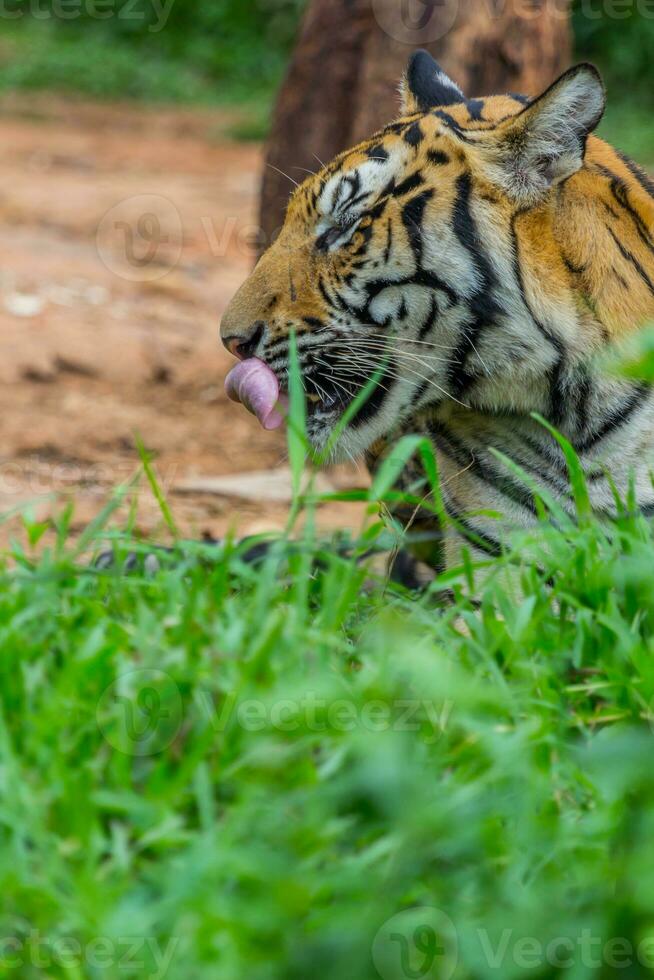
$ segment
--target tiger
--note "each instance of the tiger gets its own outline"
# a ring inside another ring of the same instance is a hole
[[[428,560],[436,572],[458,566],[466,553],[481,564],[504,554],[511,530],[533,528],[541,514],[525,476],[574,518],[575,505],[564,451],[545,421],[574,447],[585,474],[592,507],[599,514],[615,514],[616,496],[634,489],[639,511],[654,514],[654,491],[650,477],[654,425],[654,399],[650,385],[605,371],[605,356],[654,318],[654,184],[640,167],[595,134],[606,109],[606,89],[598,69],[587,62],[572,67],[535,99],[513,93],[470,99],[426,51],[414,52],[401,83],[401,116],[309,177],[290,196],[283,228],[231,302],[221,321],[221,339],[234,356],[261,360],[277,375],[282,392],[288,389],[291,334],[307,397],[307,437],[316,451],[324,450],[355,398],[376,376],[377,384],[337,436],[334,457],[364,459],[373,474],[406,434],[425,436],[435,448],[446,522],[429,513],[420,515],[421,528],[445,539]],[[417,463],[400,478],[400,488],[415,487]],[[497,451],[517,465],[508,468]]]

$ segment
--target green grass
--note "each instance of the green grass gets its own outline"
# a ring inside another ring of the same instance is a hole
[[[597,134],[642,165],[651,169],[654,168],[654,125],[652,108],[646,103],[612,99],[609,91],[609,100],[606,115]]]
[[[88,565],[119,502],[134,489],[125,487],[80,542],[69,539],[70,511],[60,517],[56,544],[43,551],[44,526],[25,518],[26,551],[16,545],[0,571],[0,888],[0,961],[5,977],[166,977],[183,980],[337,980],[572,978],[643,978],[654,974],[654,654],[653,525],[627,507],[614,524],[602,527],[588,515],[575,457],[565,444],[580,510],[579,523],[549,520],[546,500],[538,532],[515,540],[505,559],[489,563],[487,584],[478,587],[479,610],[466,597],[474,567],[453,570],[421,597],[394,587],[365,565],[315,541],[311,497],[292,509],[307,512],[306,530],[293,548],[281,537],[260,569],[244,563],[242,545],[186,545],[158,574],[101,572]],[[392,498],[392,464],[367,496],[369,513],[355,552],[387,544],[388,533],[377,517],[378,501]],[[296,482],[305,459],[301,433],[304,399],[293,383],[289,449]],[[430,481],[437,481],[429,444],[411,439],[398,446],[397,459],[420,452]],[[128,530],[112,539],[118,569],[133,543]],[[174,529],[146,451],[147,477]],[[506,583],[519,575],[524,599],[515,599]],[[458,595],[452,608],[441,602],[446,587]]]
[[[106,37],[65,37],[34,29],[28,32],[9,32],[4,36],[0,62],[0,91],[23,90],[49,90],[99,99],[133,99],[151,102],[207,103],[218,101],[217,86],[186,63],[163,57],[158,52],[156,44],[152,44],[149,50],[137,52],[131,47]]]
[[[192,59],[174,56],[162,51],[155,35],[148,45],[138,49],[110,37],[91,33],[67,36],[33,28],[21,31],[6,30],[0,49],[0,92],[17,90],[50,91],[103,100],[132,100],[153,103],[170,103],[208,105],[243,105],[247,113],[261,115],[269,109],[276,83],[284,67],[281,53],[267,73],[249,83],[238,77],[220,80],[193,63]]]
[[[297,2],[295,13],[290,0],[273,0],[287,17],[282,29],[274,30],[274,19],[263,9],[237,15],[237,4],[229,0],[234,12],[224,14],[226,22],[204,27],[200,24],[168,24],[160,33],[150,34],[137,20],[134,32],[112,33],[114,22],[5,21],[0,42],[0,93],[14,90],[55,91],[104,100],[128,99],[152,103],[238,106],[242,116],[231,124],[225,134],[241,141],[264,140],[268,134],[275,91],[282,78],[293,33],[292,26],[302,4]],[[654,166],[654,129],[650,95],[640,87],[628,92],[610,71],[609,106],[599,134],[645,166]],[[600,65],[611,67],[607,53],[594,51],[592,40],[579,30],[581,47],[577,57],[599,56]],[[238,18],[233,25],[228,17]]]

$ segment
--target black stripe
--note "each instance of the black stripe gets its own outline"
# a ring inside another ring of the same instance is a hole
[[[550,397],[550,402],[548,414],[549,420],[554,427],[558,428],[564,420],[566,415],[567,400],[566,396],[568,388],[567,381],[568,381],[566,361],[564,357],[559,357],[556,363],[550,370],[548,374],[549,379]]]
[[[380,143],[366,149],[366,154],[369,159],[375,160],[381,162],[385,162],[389,160],[389,155],[385,148]]]
[[[639,410],[648,399],[651,394],[652,390],[649,384],[643,383],[636,386],[628,400],[621,406],[611,411],[600,427],[596,429],[582,442],[574,446],[578,453],[586,453],[604,439],[629,422],[634,414]]]
[[[354,429],[358,428],[367,422],[379,412],[396,383],[395,379],[397,372],[394,364],[389,362],[378,382],[366,401],[360,408],[349,424]],[[371,376],[375,375],[376,371],[372,371]]]
[[[422,258],[423,248],[422,225],[426,205],[433,195],[433,190],[428,190],[414,197],[405,204],[402,211],[402,219],[407,232],[410,244],[416,258],[416,263],[420,268]]]
[[[603,165],[597,164],[596,169],[610,181],[610,187],[613,197],[620,206],[630,217],[643,244],[654,253],[654,243],[648,227],[639,213],[631,204],[629,198],[629,188],[622,178]]]
[[[432,163],[436,165],[447,165],[450,161],[450,157],[445,152],[438,150],[433,150],[429,149],[427,153],[427,159]]]
[[[568,469],[563,451],[555,439],[544,430],[542,443],[523,431],[519,431],[514,428],[511,433],[512,437],[518,440],[520,447],[520,454],[513,448],[507,453],[521,468],[530,473],[536,478],[546,482],[554,490],[559,494],[567,492],[569,486]],[[533,460],[527,461],[522,454],[523,450],[530,452],[536,457],[536,467]],[[542,471],[544,466],[556,472],[548,474]]]
[[[388,197],[377,202],[377,204],[370,208],[367,213],[373,221],[379,220],[384,214],[388,205]]]
[[[420,406],[425,395],[431,387],[431,381],[427,380],[422,382],[419,386],[413,393],[411,397],[413,407],[416,408]]]
[[[468,447],[441,423],[433,421],[428,425],[429,432],[439,450],[451,459],[460,467],[491,487],[502,495],[536,516],[537,510],[533,496],[529,488],[517,482],[507,473],[499,471],[492,463],[480,459],[473,448]]]
[[[354,207],[362,201],[363,201],[370,197],[370,191],[365,189],[360,193],[355,198],[348,200],[347,205],[348,210]]]
[[[364,227],[360,225],[357,230],[358,234],[362,237],[361,243],[355,251],[351,254],[356,257],[363,255],[367,253],[368,247],[373,235],[374,229],[374,223],[371,223]]]
[[[520,246],[516,226],[518,219],[525,211],[517,211],[511,219],[511,228],[514,256],[514,271],[519,287],[522,300],[534,324],[556,353],[557,360],[549,372],[550,401],[548,414],[555,425],[561,419],[565,402],[565,362],[566,350],[563,341],[546,327],[535,314],[531,307],[527,295],[520,257]]]
[[[394,223],[392,217],[388,220],[387,231],[387,240],[385,249],[384,254],[384,263],[388,264],[390,257],[392,248],[393,240],[393,225]]]
[[[533,453],[539,463],[539,468],[534,467],[533,461],[528,461],[513,449],[507,454],[523,469],[533,475],[535,479],[548,484],[556,493],[566,495],[569,490],[569,476],[567,464],[562,449],[553,437],[543,431],[545,441],[541,443],[524,432],[518,432],[514,430],[511,435],[519,440],[522,449],[524,448]],[[554,473],[544,473],[543,467],[554,469]],[[550,448],[554,455],[549,452]]]
[[[391,192],[396,197],[403,196],[423,186],[425,181],[420,171],[418,171],[396,186]]]
[[[615,150],[618,156],[626,166],[642,187],[650,196],[654,198],[654,181],[631,159],[619,150]]]
[[[395,193],[396,182],[393,176],[387,183],[381,192],[379,196],[380,200],[391,196]]]
[[[407,127],[406,121],[402,121],[398,122],[392,123],[384,127],[384,128],[379,135],[383,136],[389,134],[403,134]]]
[[[323,279],[320,275],[318,283],[319,290],[328,307],[332,309],[337,308],[337,304],[328,292]]]
[[[629,286],[626,280],[616,269],[612,268],[611,271],[612,275],[617,279],[618,283],[622,289],[627,290]]]
[[[577,265],[570,259],[566,256],[563,256],[563,260],[565,265],[568,270],[572,275],[579,276],[587,271],[587,264]]]
[[[431,303],[430,310],[426,319],[419,332],[418,339],[423,340],[431,331],[434,328],[439,311],[439,308],[436,296],[434,294],[431,299]]]
[[[638,211],[632,205],[629,199],[629,189],[624,182],[616,180],[612,186],[612,192],[615,198],[618,202],[629,215],[632,220],[641,239],[648,249],[654,253],[654,243],[649,228]]]
[[[468,370],[466,364],[468,357],[475,349],[476,343],[485,327],[496,325],[498,316],[502,311],[495,298],[494,291],[497,285],[496,277],[489,260],[483,251],[480,237],[471,211],[472,179],[470,173],[465,172],[457,179],[457,193],[452,216],[453,230],[458,240],[468,253],[473,263],[477,277],[477,289],[475,294],[469,301],[472,320],[463,330],[459,343],[453,352],[448,369],[448,379],[451,392],[455,397],[460,397],[475,378]]]
[[[417,121],[404,133],[403,138],[406,143],[416,149],[424,139],[424,134],[419,122]]]
[[[503,553],[503,548],[499,542],[484,532],[479,531],[471,522],[463,517],[461,512],[454,508],[451,503],[447,502],[446,509],[449,516],[456,522],[455,530],[471,544],[475,547],[493,557],[501,557]]]
[[[412,284],[426,286],[432,289],[440,291],[447,295],[452,306],[459,302],[459,297],[456,291],[448,284],[433,272],[423,269],[419,269],[412,278],[408,279],[405,284]]]
[[[359,312],[344,300],[337,291],[333,297],[328,292],[322,276],[320,276],[318,282],[319,291],[330,308],[339,310],[346,313],[356,319]]]
[[[338,209],[343,210],[349,205],[359,192],[361,187],[361,178],[357,169],[353,174],[343,177],[339,183],[339,191],[335,198]],[[344,185],[350,185],[350,191],[341,203],[340,199],[340,188]]]
[[[471,120],[476,121],[483,121],[483,111],[485,107],[485,101],[482,99],[469,99],[466,104],[470,114]]]
[[[630,251],[623,246],[611,228],[608,228],[609,233],[613,239],[623,258],[635,268],[639,275],[650,291],[654,296],[654,284],[642,265]]]
[[[444,122],[457,136],[460,139],[464,142],[470,142],[470,140],[463,129],[450,114],[442,110],[436,110],[433,114]]]
[[[589,424],[589,404],[593,394],[593,385],[590,373],[585,365],[580,365],[576,370],[571,386],[573,395],[574,411],[576,418],[577,426],[577,430],[579,434],[587,432]]]

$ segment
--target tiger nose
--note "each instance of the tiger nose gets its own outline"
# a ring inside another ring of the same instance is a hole
[[[242,360],[246,360],[253,357],[264,333],[265,325],[264,321],[256,321],[243,333],[236,335],[231,335],[223,337],[223,343],[232,355]]]

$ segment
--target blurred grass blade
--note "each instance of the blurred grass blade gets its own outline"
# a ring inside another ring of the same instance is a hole
[[[287,423],[287,439],[293,498],[296,502],[301,492],[303,474],[306,466],[308,443],[306,432],[306,398],[298,354],[296,333],[292,331],[289,340],[289,413]]]
[[[542,503],[540,510],[542,513],[542,504],[562,528],[571,528],[573,523],[567,513],[552,493],[543,486],[510,457],[495,448],[490,447],[491,454],[511,473],[530,490],[536,504]]]
[[[158,481],[151,463],[151,457],[138,433],[135,438],[136,444],[143,467],[145,473],[164,520],[171,534],[175,540],[179,540],[180,535],[164,493]]]
[[[377,472],[374,476],[368,495],[370,500],[385,500],[388,494],[395,486],[410,460],[418,453],[424,441],[424,437],[408,435],[404,437],[394,446],[392,450],[383,460]]]
[[[543,417],[537,413],[533,413],[532,417],[542,425],[555,439],[563,451],[568,469],[578,517],[581,523],[587,523],[592,513],[592,508],[585,475],[579,457],[570,442]]]
[[[325,464],[332,454],[342,434],[352,420],[375,391],[384,375],[385,368],[388,362],[387,356],[378,368],[348,406],[336,424],[323,452],[317,456],[317,463],[321,466]]]
[[[93,545],[110,518],[122,505],[126,496],[137,486],[141,473],[136,473],[131,479],[114,490],[110,499],[97,515],[84,530],[77,541],[73,551],[73,557],[83,554],[89,547]]]
[[[654,382],[654,327],[649,327],[638,332],[617,350],[613,349],[606,361],[606,369],[611,373],[635,380]]]

